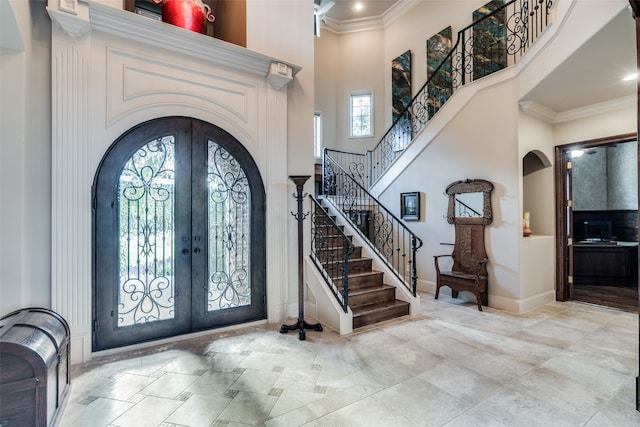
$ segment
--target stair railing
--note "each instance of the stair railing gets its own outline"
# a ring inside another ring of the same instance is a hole
[[[344,312],[348,312],[348,297],[349,293],[348,272],[349,258],[355,250],[355,246],[317,200],[310,196],[312,207],[311,259],[341,306]]]
[[[323,170],[323,193],[344,215],[353,225],[369,245],[379,254],[380,258],[402,283],[416,296],[417,286],[416,252],[423,244],[422,240],[366,190],[364,186],[350,173],[337,163],[329,152],[325,150]]]
[[[374,148],[363,154],[343,152],[335,159],[343,169],[353,173],[351,166],[358,165],[357,172],[363,176],[357,179],[367,188],[371,188],[390,167],[457,89],[465,85],[516,63],[548,26],[553,0],[512,0],[483,16],[479,16],[472,24],[459,31],[454,46],[407,105],[394,120],[391,126]]]

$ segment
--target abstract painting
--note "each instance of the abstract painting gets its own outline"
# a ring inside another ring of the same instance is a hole
[[[400,117],[404,110],[409,104],[412,98],[411,91],[411,51],[409,50],[396,58],[392,62],[392,118],[394,123]],[[396,133],[402,140],[411,139],[411,118],[409,114],[405,114],[405,116],[401,118],[396,126]],[[405,147],[395,147],[401,149]]]
[[[504,9],[498,12],[493,16],[480,21],[481,19],[495,11],[504,5],[504,0],[494,0],[473,12],[473,22],[476,23],[473,28],[473,59],[474,63],[473,72],[473,80],[486,76],[507,66],[506,45],[506,33],[505,18],[506,14]]]
[[[451,50],[452,44],[451,38],[452,34],[451,26],[449,26],[427,40],[426,44],[427,78],[431,79],[428,85],[428,111],[429,117],[433,116],[448,99],[452,95],[451,64],[451,57],[447,57]],[[443,60],[446,62],[442,65]]]

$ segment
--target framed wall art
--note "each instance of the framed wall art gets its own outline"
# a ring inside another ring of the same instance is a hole
[[[420,196],[419,192],[407,192],[405,193],[401,193],[400,205],[401,207],[401,218],[404,220],[414,220],[416,221],[420,219]]]

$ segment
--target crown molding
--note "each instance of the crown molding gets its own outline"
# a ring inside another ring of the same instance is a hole
[[[397,19],[405,14],[421,3],[421,1],[411,0],[400,0],[386,11],[382,16],[385,26],[389,25]]]
[[[415,7],[421,2],[417,0],[400,0],[383,14],[379,16],[341,21],[330,18],[325,16],[322,20],[324,28],[338,35],[371,30],[383,29]]]
[[[636,107],[637,99],[636,95],[631,95],[565,111],[559,113],[541,104],[531,101],[522,101],[519,103],[522,110],[532,116],[551,124],[557,124],[569,121],[591,117],[615,111],[632,106]]]
[[[324,25],[324,28],[338,35],[359,32],[375,30],[384,28],[384,23],[382,17],[378,16],[378,17],[363,18],[344,21],[338,21],[325,16],[322,21]]]
[[[631,95],[594,104],[587,106],[565,111],[557,114],[553,123],[555,124],[578,119],[586,118],[610,112],[637,105],[637,95]]]
[[[528,114],[543,121],[550,123],[553,123],[557,114],[555,111],[541,104],[537,103],[533,101],[521,101],[519,103],[522,110]]]

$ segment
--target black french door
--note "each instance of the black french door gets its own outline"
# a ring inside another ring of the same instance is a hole
[[[255,163],[244,147],[232,136],[216,126],[194,119],[179,117],[151,120],[130,130],[115,142],[102,160],[93,186],[94,208],[93,217],[94,351],[266,318],[265,192],[263,183]]]

